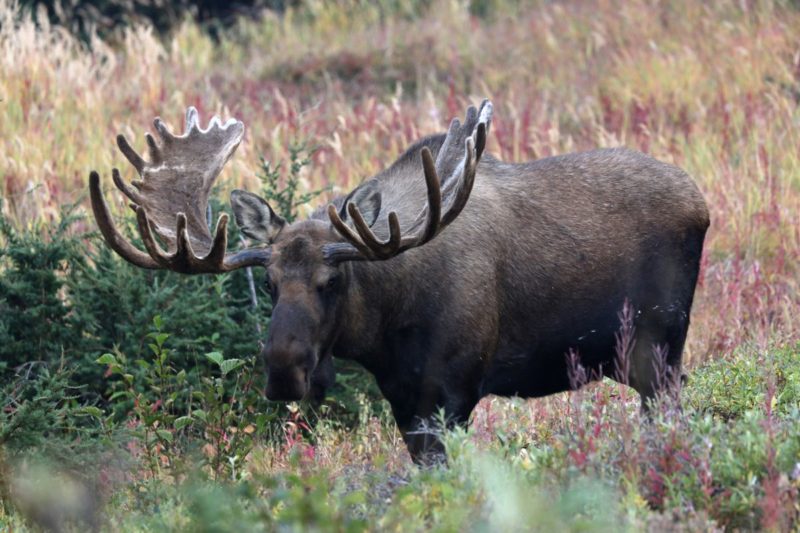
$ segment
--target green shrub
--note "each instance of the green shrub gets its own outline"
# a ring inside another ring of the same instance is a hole
[[[68,207],[59,222],[52,228],[41,222],[26,231],[19,231],[0,213],[0,379],[8,377],[10,371],[22,364],[36,361],[51,365],[78,356],[84,348],[80,322],[71,313],[72,308],[64,299],[65,277],[71,266],[80,264],[84,261],[79,240],[69,234],[68,230],[77,217],[73,213],[73,207]]]
[[[99,427],[92,420],[92,415],[97,413],[96,408],[81,405],[76,401],[79,391],[72,383],[71,372],[61,369],[52,369],[43,363],[29,363],[20,367],[18,373],[0,388],[0,448],[4,449],[7,455],[27,454],[62,455],[66,443],[79,444],[81,437],[98,437]]]
[[[22,6],[34,11],[42,7],[49,21],[63,26],[87,42],[93,30],[105,36],[120,28],[133,23],[149,23],[161,34],[166,34],[187,18],[193,18],[202,24],[213,33],[233,23],[238,16],[255,16],[265,9],[282,10],[289,5],[295,4],[296,0],[236,0],[231,2],[216,0],[191,1],[187,0],[170,1],[160,0],[72,0],[67,3],[50,0],[21,0]]]
[[[150,472],[150,479],[159,479],[166,475],[178,480],[185,469],[182,459],[191,451],[201,466],[200,470],[214,479],[237,480],[240,473],[240,464],[258,441],[264,438],[278,419],[277,404],[268,404],[261,393],[260,376],[253,356],[245,358],[225,358],[220,351],[207,352],[203,358],[213,369],[202,372],[192,382],[187,371],[175,365],[175,351],[167,346],[172,335],[165,332],[161,317],[155,316],[153,330],[147,335],[149,354],[131,360],[123,354],[104,353],[97,361],[111,378],[110,401],[122,419],[131,427],[143,460]]]
[[[760,351],[742,347],[731,357],[714,360],[692,371],[684,399],[685,403],[701,411],[708,411],[725,419],[738,418],[752,409],[763,408],[768,394],[772,397],[772,408],[781,413],[785,413],[800,404],[800,345]]]

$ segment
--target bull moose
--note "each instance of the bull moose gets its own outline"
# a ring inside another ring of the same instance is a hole
[[[265,245],[227,253],[227,214],[220,215],[212,236],[206,214],[212,184],[243,138],[244,124],[234,118],[223,124],[216,116],[204,130],[193,107],[187,110],[184,134],[175,136],[158,117],[153,124],[160,140],[146,133],[150,160],[143,159],[120,134],[116,143],[142,179],[127,184],[114,168],[113,182],[133,203],[145,253],[126,241],[114,226],[95,171],[89,177],[94,216],[108,245],[129,262],[147,269],[168,269],[187,274],[227,272],[247,266],[264,267],[273,305],[271,324],[262,354],[268,371],[266,395],[270,400],[295,400],[322,394],[334,377],[331,357],[354,359],[371,372],[389,403],[411,455],[417,462],[442,451],[440,441],[423,427],[441,409],[449,422],[465,424],[478,400],[487,395],[538,397],[571,389],[568,352],[593,376],[608,374],[615,361],[620,308],[631,307],[636,338],[625,371],[610,376],[635,388],[645,407],[650,399],[680,384],[659,377],[659,356],[671,375],[680,375],[681,360],[709,215],[705,201],[691,177],[681,169],[628,149],[604,149],[546,158],[526,163],[505,163],[483,153],[492,117],[492,104],[485,100],[479,108],[469,107],[463,124],[454,118],[446,134],[431,135],[413,144],[389,167],[301,221],[288,224],[260,197],[242,190],[233,191],[230,202],[241,233]]]

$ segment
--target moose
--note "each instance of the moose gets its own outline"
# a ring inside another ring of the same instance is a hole
[[[263,245],[227,252],[227,215],[221,213],[212,236],[207,219],[208,199],[215,180],[244,137],[243,122],[213,118],[204,130],[194,108],[187,109],[184,134],[175,136],[158,117],[153,124],[160,140],[146,133],[150,159],[143,159],[120,134],[116,144],[141,177],[129,183],[113,168],[113,182],[132,203],[145,252],[130,244],[115,227],[96,172],[89,175],[92,212],[108,245],[127,261],[146,269],[167,269],[187,274],[222,273],[249,266],[266,268],[266,287],[273,300],[271,323],[262,354],[268,372],[266,394],[270,400],[290,401],[321,396],[334,378],[332,357],[354,359],[372,373],[389,404],[412,458],[419,463],[441,455],[444,447],[427,425],[442,412],[449,424],[466,424],[475,405],[486,395],[540,397],[574,388],[569,359],[576,357],[588,376],[607,375],[636,389],[645,410],[653,398],[680,388],[680,380],[662,378],[662,370],[678,377],[709,216],[707,205],[692,178],[680,169],[629,149],[601,149],[518,163],[503,162],[484,153],[494,107],[487,99],[477,108],[469,106],[463,123],[454,118],[447,132],[417,140],[390,166],[303,220],[288,224],[261,197],[239,189],[231,194],[232,211],[242,234]],[[615,369],[621,309],[630,306],[634,337],[627,364]]]

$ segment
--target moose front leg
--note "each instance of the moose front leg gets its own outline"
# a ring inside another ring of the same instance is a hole
[[[434,420],[418,420],[406,429],[400,428],[405,443],[412,459],[416,464],[428,466],[437,464],[446,461],[446,457],[445,448],[439,434],[440,429],[436,429]]]
[[[391,405],[396,422],[413,461],[420,465],[431,465],[446,461],[444,443],[440,440],[443,431],[459,426],[466,427],[471,413],[478,400],[478,395],[460,390],[453,390],[441,383],[416,385],[406,382],[404,386],[399,384],[395,387],[382,387]],[[391,390],[391,394],[386,394],[386,389]]]
[[[391,405],[394,417],[412,458],[418,464],[440,463],[444,458],[444,447],[439,437],[444,429],[467,425],[472,410],[479,401],[484,359],[481,355],[491,350],[492,324],[488,321],[482,323],[480,328],[462,328],[458,317],[443,310],[426,320],[426,326],[407,327],[387,336],[383,351],[384,356],[377,360],[385,364],[370,367],[384,396]],[[449,332],[461,332],[457,336]],[[469,336],[463,333],[469,330]]]

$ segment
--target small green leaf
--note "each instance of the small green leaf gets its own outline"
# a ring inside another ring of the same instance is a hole
[[[214,352],[210,352],[205,354],[208,359],[219,366],[221,366],[223,362],[223,357],[222,353],[215,351]]]
[[[202,420],[203,422],[207,422],[207,416],[206,412],[200,409],[199,409],[192,411],[192,416],[195,418]]]
[[[110,353],[105,353],[95,361],[99,364],[105,365],[118,364],[114,355]]]
[[[220,365],[220,369],[223,376],[227,375],[230,372],[244,365],[246,363],[241,359],[235,358],[224,360]]]
[[[104,412],[99,408],[95,406],[85,406],[79,411],[83,414],[97,418],[102,418]]]
[[[173,437],[172,433],[166,430],[160,429],[161,430],[156,430],[156,435],[157,433],[158,437],[167,442],[172,443],[173,441]]]
[[[156,335],[155,336],[155,340],[159,347],[163,345],[166,340],[170,335],[166,333],[160,333]]]
[[[189,425],[193,422],[193,418],[190,416],[183,416],[178,418],[174,422],[174,426],[175,430],[180,430]]]
[[[109,402],[113,402],[116,399],[120,397],[131,397],[134,395],[129,391],[117,391],[112,394],[109,398]]]
[[[153,324],[155,325],[156,329],[160,330],[161,329],[163,324],[162,319],[160,315],[156,315],[153,319]]]

